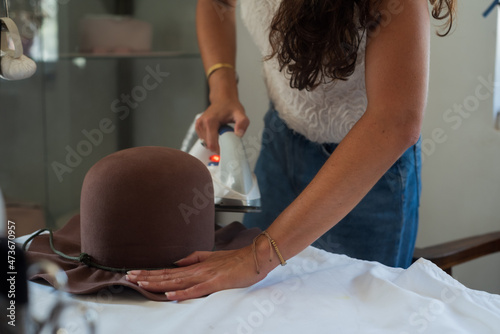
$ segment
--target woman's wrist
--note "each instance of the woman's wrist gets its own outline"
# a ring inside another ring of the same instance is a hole
[[[209,85],[210,92],[209,97],[210,102],[213,103],[219,100],[238,99],[238,93],[236,76],[234,70],[230,68],[221,68],[211,74],[208,81]]]
[[[254,241],[254,246],[252,251],[254,258],[254,262],[255,270],[257,274],[262,274],[266,275],[279,265],[281,262],[274,247],[269,241],[265,235],[261,234]]]

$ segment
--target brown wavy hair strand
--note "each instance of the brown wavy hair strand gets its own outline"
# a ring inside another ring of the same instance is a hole
[[[357,57],[357,52],[366,30],[372,28],[378,24],[380,16],[377,9],[381,0],[282,0],[280,5],[271,23],[269,39],[273,51],[263,59],[268,60],[276,56],[281,71],[285,70],[290,77],[290,88],[312,90],[322,83],[338,80],[346,80],[354,73]],[[450,32],[455,12],[456,0],[429,0],[433,7],[432,16],[437,20],[448,19],[444,26],[448,27],[447,32],[438,36],[445,36]]]
[[[433,18],[438,20],[449,19],[441,26],[446,29],[446,32],[442,34],[438,32],[437,33],[438,36],[443,37],[449,34],[453,25],[454,16],[456,15],[456,0],[429,0],[431,5],[433,6],[432,13]]]

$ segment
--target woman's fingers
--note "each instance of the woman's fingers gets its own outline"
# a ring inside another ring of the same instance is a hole
[[[180,301],[202,297],[208,295],[217,291],[222,290],[216,288],[216,284],[211,281],[206,281],[208,282],[203,282],[195,285],[183,290],[171,290],[168,292],[166,294],[167,299],[174,301]]]
[[[212,252],[207,252],[197,251],[182,259],[174,263],[179,267],[186,266],[201,262],[208,258]]]
[[[146,290],[153,292],[163,292],[176,291],[190,288],[195,286],[204,281],[210,281],[218,274],[216,270],[202,268],[198,265],[193,265],[189,267],[150,271],[141,271],[135,274],[128,274],[125,278],[129,281],[137,284]],[[193,253],[189,258],[192,260],[198,260],[200,256],[205,257],[205,254],[199,254]],[[191,295],[196,292],[190,291]]]
[[[186,276],[192,275],[193,268],[172,268],[174,269],[146,270],[139,270],[129,271],[126,276],[126,279],[131,282],[136,283],[141,281],[158,282],[177,279],[182,278]],[[200,262],[205,260],[213,252],[203,252],[199,251],[193,253],[186,257],[176,262],[177,265],[181,266],[189,266]]]
[[[188,288],[201,282],[201,277],[196,272],[195,268],[178,268],[182,270],[173,269],[169,269],[162,271],[143,271],[137,274],[127,274],[126,279],[131,282],[137,284],[146,290],[153,292],[159,292],[174,291]],[[207,274],[202,277],[207,277]]]
[[[157,270],[149,271],[145,270],[135,271],[131,271],[127,273],[126,278],[128,280],[135,283],[139,281],[158,281],[170,279],[181,278],[185,276],[192,275],[193,267],[187,268],[178,268]]]
[[[205,141],[207,148],[215,152],[219,152],[219,144],[218,142],[219,136],[218,132],[220,127],[225,124],[235,123],[235,133],[242,138],[249,124],[249,120],[245,113],[243,106],[237,101],[225,101],[211,104],[207,110],[196,120],[195,128],[199,137]]]
[[[160,273],[156,273],[154,274],[146,272],[137,274],[130,273],[126,275],[126,279],[129,281],[136,283],[140,281],[144,281],[157,282],[167,280],[173,280],[173,279],[185,277],[186,275],[190,275],[190,273],[180,272],[173,272],[167,271],[169,272]]]
[[[209,257],[213,252],[203,251],[197,251],[174,263],[180,266],[179,268],[172,268],[156,270],[135,270],[127,272],[126,279],[131,282],[136,283],[143,281],[153,282],[170,281],[188,276],[193,276],[196,267],[181,267],[184,266],[189,266],[203,261]]]
[[[197,298],[205,296],[220,290],[222,290],[217,288],[218,285],[215,280],[211,280],[203,282],[196,280],[190,280],[177,279],[167,282],[149,282],[147,281],[143,282],[141,281],[137,284],[147,291],[158,293],[165,293],[168,299],[173,301],[174,300],[179,301]]]
[[[162,292],[176,291],[190,288],[200,284],[202,282],[199,277],[194,276],[188,276],[180,278],[175,278],[158,281],[150,281],[152,280],[144,281],[138,281],[137,284],[146,290],[159,293]]]
[[[205,141],[206,147],[210,150],[215,152],[219,152],[218,137],[218,130],[220,126],[221,122],[211,113],[207,111],[196,121],[195,128],[199,137]]]

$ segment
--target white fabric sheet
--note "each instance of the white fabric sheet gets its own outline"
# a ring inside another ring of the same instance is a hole
[[[400,334],[423,333],[500,333],[500,296],[469,289],[449,276],[429,261],[421,259],[406,270],[386,267],[378,263],[357,260],[341,255],[331,254],[309,246],[305,251],[288,261],[288,265],[277,268],[262,281],[249,288],[222,291],[200,299],[181,302],[150,302],[134,291],[105,290],[96,295],[80,296],[64,296],[86,305],[98,315],[97,333],[209,333],[232,334],[271,333],[389,333]],[[31,306],[38,310],[46,310],[56,295],[51,287],[30,282]]]

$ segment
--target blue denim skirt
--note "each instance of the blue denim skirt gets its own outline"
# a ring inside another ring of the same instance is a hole
[[[418,212],[421,187],[421,158],[420,142],[408,149],[401,157],[385,174],[362,200],[348,215],[316,241],[313,246],[320,248],[333,253],[343,254],[359,259],[377,261],[389,266],[407,268],[411,263],[418,227]],[[303,136],[288,128],[272,107],[266,115],[261,150],[255,169],[262,197],[262,211],[258,213],[246,213],[243,222],[247,227],[258,227],[265,230],[291,202],[298,196],[314,177],[335,149],[338,144],[319,144],[310,141]]]

